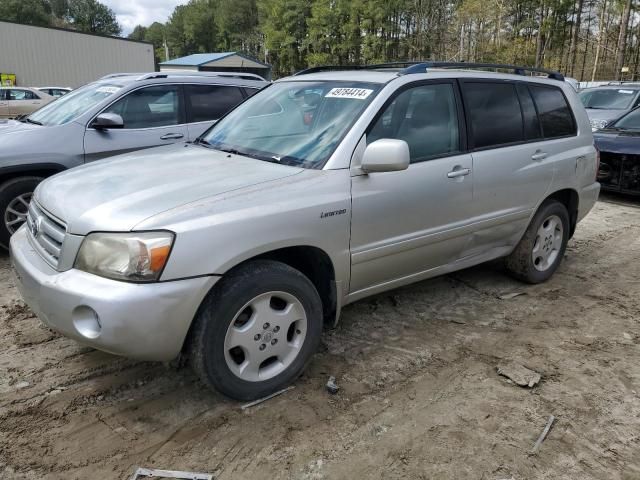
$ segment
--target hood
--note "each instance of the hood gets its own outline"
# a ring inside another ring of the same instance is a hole
[[[96,230],[111,231],[128,231],[147,218],[188,203],[301,173],[303,169],[258,160],[222,152],[191,144],[178,144],[145,150],[90,164],[67,171],[45,180],[36,189],[35,198],[42,207],[67,224],[67,232],[82,235]]]
[[[621,154],[627,154],[640,155],[640,132],[623,132],[611,130],[604,130],[594,133],[594,138],[596,145],[600,152],[607,152]]]
[[[17,131],[22,132],[38,129],[41,126],[30,123],[25,123],[15,120],[8,119],[10,120],[2,119],[4,120],[0,120],[0,135]]]
[[[586,111],[588,116],[590,120],[605,121],[611,121],[616,119],[626,113],[626,110],[617,110],[599,109],[595,109],[587,108]]]

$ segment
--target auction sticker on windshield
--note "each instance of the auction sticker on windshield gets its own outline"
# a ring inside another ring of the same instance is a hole
[[[342,98],[361,99],[365,99],[374,91],[370,89],[358,88],[342,88],[334,88],[329,91],[325,96],[327,98]]]
[[[121,87],[109,86],[103,86],[96,89],[96,92],[112,94],[117,92],[120,88]]]

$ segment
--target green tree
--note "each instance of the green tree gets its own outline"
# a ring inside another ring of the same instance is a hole
[[[0,20],[8,21],[41,26],[47,26],[51,24],[51,7],[48,1],[44,0],[0,0]]]
[[[109,35],[119,35],[121,32],[121,28],[117,21],[114,13],[111,9],[95,0],[69,0],[67,15],[71,26],[80,31]]]

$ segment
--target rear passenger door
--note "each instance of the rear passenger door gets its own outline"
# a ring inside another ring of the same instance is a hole
[[[471,215],[476,218],[477,226],[475,241],[469,244],[465,255],[469,256],[495,249],[503,249],[517,242],[533,210],[546,193],[553,179],[554,167],[548,143],[543,140],[543,133],[527,83],[509,81],[461,80],[469,133],[469,146],[472,152],[474,167],[474,191]]]
[[[85,132],[84,145],[86,162],[145,148],[186,141],[188,135],[180,85],[167,84],[143,87],[126,94],[106,108],[100,113],[114,113],[120,115],[124,122],[124,128],[104,129],[94,129],[90,122]]]
[[[196,84],[190,84],[184,86],[185,93],[189,140],[192,141],[196,139],[214,123],[230,110],[244,100],[245,95],[242,89],[234,86],[218,85]]]

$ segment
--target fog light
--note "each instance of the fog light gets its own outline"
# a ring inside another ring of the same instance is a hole
[[[84,306],[79,306],[74,309],[72,315],[73,323],[77,331],[83,336],[90,339],[95,339],[99,337],[101,333],[101,326],[98,315],[92,308],[82,305]]]

